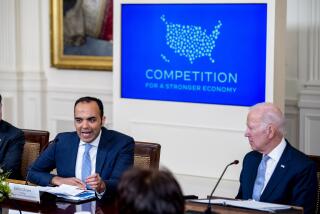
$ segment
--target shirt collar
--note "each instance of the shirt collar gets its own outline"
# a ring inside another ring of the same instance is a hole
[[[284,138],[283,137],[280,143],[280,144],[277,145],[268,155],[270,158],[278,162],[280,159],[283,152],[285,148],[287,143],[286,142]]]
[[[101,132],[103,131],[100,130],[99,134],[94,141],[93,141],[89,144],[95,147],[98,147],[100,140],[101,136]],[[80,141],[80,145],[86,145],[87,143],[82,141],[81,139]]]

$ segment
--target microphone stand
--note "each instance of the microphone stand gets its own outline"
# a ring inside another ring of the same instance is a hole
[[[26,175],[25,180],[25,185],[29,185],[28,181],[29,173],[30,168],[29,168]]]
[[[239,162],[240,161],[236,160],[226,166],[223,172],[219,178],[218,181],[214,187],[214,188],[211,193],[209,198],[208,203],[207,210],[206,208],[205,214],[212,214],[211,207],[211,199],[213,195],[213,193],[214,193],[222,178],[226,171],[229,166],[234,164],[238,164]],[[215,213],[214,211],[213,213]]]

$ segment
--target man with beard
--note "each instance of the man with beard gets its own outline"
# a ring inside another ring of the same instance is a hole
[[[29,172],[28,179],[30,182],[43,186],[67,184],[77,186],[83,189],[90,189],[94,190],[99,198],[112,196],[115,192],[118,181],[124,171],[133,165],[134,141],[131,137],[115,131],[106,129],[103,125],[105,122],[105,117],[103,113],[103,105],[100,99],[89,97],[82,97],[75,102],[74,109],[74,123],[76,132],[68,132],[58,134],[51,145],[42,153],[32,166]],[[57,175],[49,173],[56,168]]]

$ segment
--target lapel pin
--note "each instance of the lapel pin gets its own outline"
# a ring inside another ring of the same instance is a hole
[[[285,168],[285,166],[281,164],[281,168]]]

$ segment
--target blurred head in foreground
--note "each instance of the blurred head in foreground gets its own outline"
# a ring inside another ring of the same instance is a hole
[[[119,213],[124,214],[136,214],[140,213],[147,214],[183,214],[185,204],[180,186],[171,173],[167,170],[160,170],[144,169],[132,168],[123,174],[118,186],[117,203],[118,203]]]

